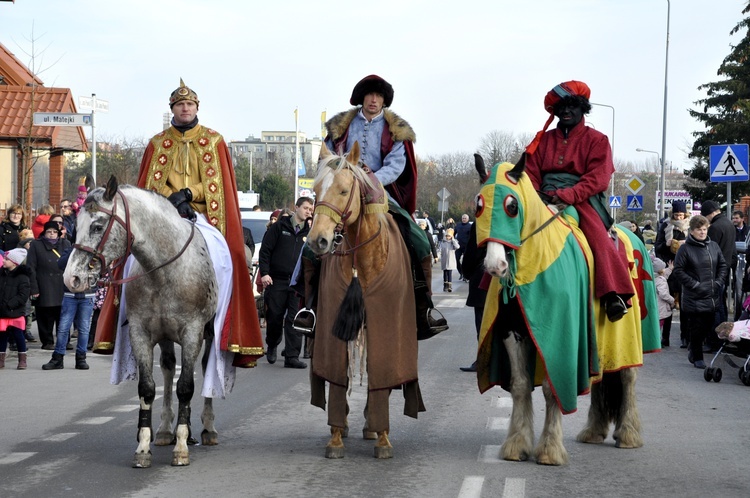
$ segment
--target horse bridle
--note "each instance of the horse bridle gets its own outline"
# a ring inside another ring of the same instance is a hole
[[[191,221],[191,233],[181,250],[173,257],[167,261],[141,274],[121,279],[108,279],[107,274],[112,275],[116,269],[123,265],[131,253],[134,236],[131,230],[129,208],[127,197],[118,189],[116,193],[122,199],[125,215],[124,221],[117,213],[117,201],[114,197],[111,211],[98,204],[94,204],[85,208],[93,212],[100,211],[110,216],[108,223],[103,235],[95,249],[81,244],[74,244],[73,247],[91,255],[88,265],[89,270],[94,270],[94,261],[98,259],[100,263],[99,277],[96,282],[98,286],[120,284],[130,282],[168,265],[180,257],[184,252],[192,240],[195,232],[195,223]],[[125,254],[117,260],[113,261],[112,268],[108,268],[103,252],[105,245],[116,221],[125,229],[127,242]]]
[[[360,243],[359,238],[361,223],[358,226],[354,244],[351,248],[337,252],[338,247],[342,244],[346,233],[346,222],[352,215],[351,207],[354,197],[355,188],[352,188],[345,207],[341,210],[333,204],[325,201],[316,201],[314,210],[314,214],[322,214],[332,219],[337,224],[334,228],[334,238],[330,253],[342,256],[353,253],[359,248],[370,242],[379,236],[382,228],[380,225],[378,231],[366,240]],[[362,180],[353,175],[354,180],[359,187],[361,211],[364,215],[366,203],[366,195]],[[351,170],[350,165],[345,166]]]

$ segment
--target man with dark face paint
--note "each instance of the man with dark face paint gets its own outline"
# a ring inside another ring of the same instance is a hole
[[[628,300],[634,295],[623,244],[614,244],[615,236],[611,230],[613,222],[608,213],[605,194],[614,168],[611,148],[605,135],[585,125],[584,116],[591,111],[590,89],[584,82],[568,81],[553,88],[544,99],[545,108],[550,115],[544,127],[527,147],[526,170],[536,190],[548,194],[554,203],[572,205],[577,209],[580,219],[580,227],[587,239],[594,256],[596,298],[601,299],[610,321],[617,321],[627,312]],[[556,115],[559,120],[555,129],[546,131]]]

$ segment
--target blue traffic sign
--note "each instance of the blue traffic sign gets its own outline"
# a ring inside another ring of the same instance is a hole
[[[643,211],[643,195],[627,195],[627,211]]]
[[[730,182],[747,181],[750,177],[748,173],[749,153],[747,144],[731,144],[727,145],[712,145],[709,149],[710,175],[710,181],[715,182]]]
[[[609,199],[609,207],[612,208],[621,208],[622,202],[621,196],[610,196]]]

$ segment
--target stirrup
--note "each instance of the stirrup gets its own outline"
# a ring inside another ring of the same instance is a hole
[[[433,335],[444,331],[449,328],[447,321],[442,313],[436,308],[431,308],[427,310],[427,321],[431,331]],[[436,318],[432,316],[432,312],[436,312],[440,318]]]
[[[293,321],[293,329],[310,338],[314,337],[314,332],[317,320],[316,314],[312,309],[306,308],[302,308],[296,314]]]

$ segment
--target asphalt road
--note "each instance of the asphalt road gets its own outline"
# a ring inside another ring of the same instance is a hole
[[[226,400],[215,401],[220,444],[213,447],[192,446],[190,467],[171,468],[171,447],[155,447],[151,469],[133,469],[130,464],[136,447],[137,387],[133,381],[116,386],[109,385],[110,357],[89,355],[90,371],[76,371],[69,353],[64,371],[41,371],[50,354],[32,343],[28,371],[15,371],[15,354],[9,355],[6,369],[0,372],[2,428],[0,440],[0,497],[80,496],[101,497],[227,496],[298,497],[495,497],[582,496],[589,497],[699,496],[750,497],[746,463],[750,446],[750,388],[740,384],[736,369],[719,360],[725,376],[720,383],[704,381],[702,373],[687,362],[686,351],[679,348],[678,322],[673,325],[672,348],[646,356],[636,384],[645,446],[635,450],[615,449],[611,436],[602,446],[575,443],[575,435],[584,425],[589,398],[579,398],[579,412],[562,418],[569,465],[545,468],[531,461],[516,463],[498,460],[499,447],[505,435],[511,407],[508,393],[496,388],[480,396],[474,374],[460,372],[457,367],[471,363],[476,347],[472,310],[464,306],[467,284],[456,282],[452,294],[437,293],[435,299],[452,328],[420,345],[420,382],[427,410],[417,421],[401,415],[403,404],[399,392],[391,395],[391,436],[395,457],[389,461],[373,459],[373,442],[360,439],[365,390],[356,385],[351,398],[351,435],[346,441],[346,458],[328,461],[323,455],[329,432],[324,411],[309,405],[308,370],[283,369],[283,361],[270,366],[263,358],[256,369],[238,371],[235,389]],[[544,415],[541,389],[534,391],[537,438]],[[200,431],[201,399],[193,401],[193,430]]]

